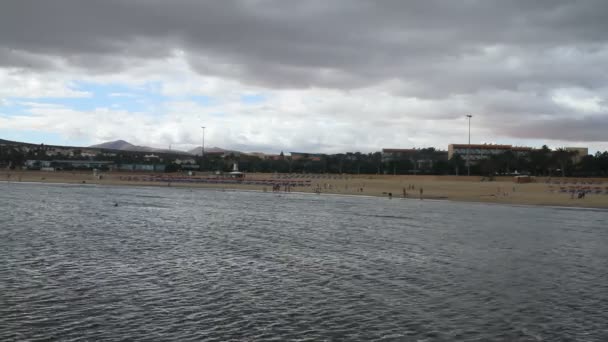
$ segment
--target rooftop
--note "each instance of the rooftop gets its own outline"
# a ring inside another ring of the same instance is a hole
[[[489,144],[449,144],[454,148],[461,148],[482,149],[511,149],[513,145],[509,145]]]

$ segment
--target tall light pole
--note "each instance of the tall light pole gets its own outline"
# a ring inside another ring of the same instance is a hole
[[[466,116],[468,120],[468,137],[467,156],[467,175],[470,176],[470,159],[469,152],[471,143],[470,132],[470,124],[472,116],[473,115],[466,115]]]
[[[205,126],[201,126],[202,130],[202,140],[201,157],[201,171],[203,171],[204,167],[204,157],[205,139]]]

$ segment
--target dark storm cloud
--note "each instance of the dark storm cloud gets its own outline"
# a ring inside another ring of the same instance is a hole
[[[571,46],[582,49],[605,42],[608,25],[602,16],[608,7],[604,1],[587,1],[574,5],[569,1],[423,1],[415,2],[393,1],[283,1],[245,0],[201,1],[109,0],[101,1],[57,0],[53,1],[9,0],[3,4],[0,13],[0,45],[13,49],[71,58],[88,68],[94,68],[100,64],[77,59],[79,55],[105,54],[116,57],[133,56],[153,58],[168,55],[174,47],[185,50],[195,64],[218,60],[236,65],[244,75],[271,85],[287,76],[293,86],[330,83],[335,80],[317,69],[334,71],[338,80],[343,77],[345,87],[358,78],[363,82],[377,81],[392,77],[419,77],[434,71],[445,74],[452,67],[475,65],[474,57],[484,57],[481,47],[505,45],[504,58],[513,47],[513,54],[529,53],[542,53],[548,48],[556,46]],[[354,75],[345,78],[341,74]]]
[[[509,124],[505,125],[504,131],[514,137],[525,138],[534,137],[542,139],[569,141],[605,142],[607,138],[606,135],[606,129],[608,126],[608,112],[602,116],[598,116],[577,118],[565,118],[560,120],[548,119],[532,119],[527,122],[525,126]]]
[[[44,70],[56,68],[58,66],[53,61],[46,57],[31,53],[23,51],[19,51],[12,49],[0,46],[0,67],[4,65],[8,65],[14,67],[35,70]]]
[[[550,101],[552,88],[584,88],[592,91],[606,87],[608,51],[608,2],[601,0],[579,1],[564,0],[510,1],[468,0],[374,1],[334,0],[287,1],[281,0],[163,1],[159,0],[105,1],[62,0],[46,1],[22,0],[5,0],[0,7],[0,65],[44,69],[54,68],[57,64],[45,61],[44,56],[54,57],[92,72],[112,72],[129,69],[131,59],[157,59],[169,56],[177,50],[183,51],[190,65],[199,73],[227,77],[271,88],[304,88],[313,86],[346,89],[369,86],[395,80],[401,84],[390,90],[397,95],[440,99],[458,95],[468,96],[476,107],[482,107],[485,116],[508,116],[524,120],[529,112],[552,115],[564,111]],[[585,130],[598,123],[584,119],[576,125],[575,134],[580,140],[586,137]],[[525,110],[522,98],[532,99],[533,110]],[[27,55],[30,60],[14,57]]]

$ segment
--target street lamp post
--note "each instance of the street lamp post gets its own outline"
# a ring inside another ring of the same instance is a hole
[[[201,157],[201,171],[205,170],[204,169],[204,160],[205,136],[205,126],[201,126],[202,130],[203,130],[202,135],[202,140]]]
[[[467,156],[467,175],[470,176],[470,157],[469,152],[471,143],[470,134],[470,124],[472,116],[473,115],[466,115],[466,116],[468,120],[468,137]]]

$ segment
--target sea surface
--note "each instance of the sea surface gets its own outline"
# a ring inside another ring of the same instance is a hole
[[[0,341],[608,341],[608,211],[339,196],[202,190],[194,189],[0,183]]]

